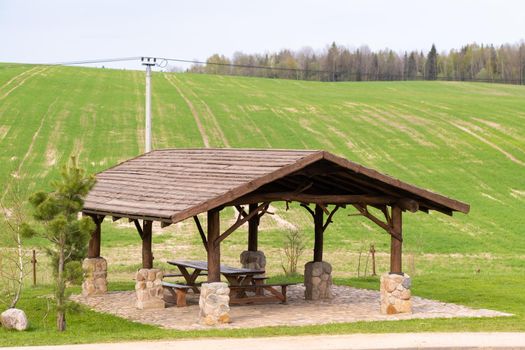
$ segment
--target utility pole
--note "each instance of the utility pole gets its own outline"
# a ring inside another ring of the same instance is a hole
[[[146,57],[141,58],[142,65],[146,66],[146,80],[145,103],[145,151],[146,153],[151,151],[152,147],[151,126],[152,126],[151,115],[151,67],[156,65],[156,58]]]

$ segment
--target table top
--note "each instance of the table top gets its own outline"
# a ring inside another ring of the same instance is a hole
[[[248,269],[244,268],[238,268],[225,265],[221,264],[220,267],[220,273],[224,275],[247,275],[264,274],[265,270]],[[208,265],[206,261],[181,260],[176,260],[172,261],[166,261],[172,265],[179,266],[196,269],[204,271],[208,271]]]

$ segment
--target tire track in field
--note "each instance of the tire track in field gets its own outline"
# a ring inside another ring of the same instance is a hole
[[[34,67],[29,69],[28,69],[17,75],[16,75],[13,77],[8,81],[1,86],[0,85],[0,90],[2,90],[12,83],[14,81],[35,70],[39,67]]]
[[[25,77],[9,90],[4,95],[0,96],[0,101],[4,99],[8,96],[15,90],[21,86],[29,79],[33,77],[38,74],[42,73],[48,69],[48,67],[44,67],[43,69],[37,70]],[[8,83],[9,83],[12,81],[10,80]],[[21,75],[17,76],[20,77],[20,76]]]
[[[522,161],[518,159],[510,153],[506,151],[499,146],[492,142],[477,134],[473,131],[467,127],[454,122],[450,122],[450,124],[476,138],[487,145],[496,150],[504,155],[510,160],[515,163],[522,166],[525,166],[525,162]]]
[[[206,111],[208,118],[213,125],[213,128],[215,132],[218,137],[222,142],[224,146],[229,147],[231,147],[221,127],[220,126],[216,117],[209,106],[208,106],[206,102],[199,97],[191,88],[187,87],[186,87],[189,92],[203,105]],[[178,83],[180,83],[180,79],[179,81],[175,76],[170,77]]]
[[[209,138],[208,137],[205,131],[198,113],[197,112],[194,106],[190,100],[186,97],[177,85],[171,79],[167,74],[164,74],[165,79],[176,89],[179,95],[183,98],[190,110],[192,114],[197,125],[198,129],[203,141],[205,148],[210,148]]]
[[[17,168],[12,175],[16,179],[20,179],[20,172],[25,162],[28,158],[32,152],[35,143],[37,138],[38,137],[43,126],[52,109],[58,100],[58,96],[48,107],[46,112],[41,119],[39,126],[35,132],[32,138],[27,151],[22,159],[19,164]],[[13,181],[12,179],[5,187],[5,190],[1,198],[2,201],[5,197],[5,196],[9,191]]]

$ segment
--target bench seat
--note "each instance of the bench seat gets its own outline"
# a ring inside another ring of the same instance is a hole
[[[230,296],[230,304],[246,304],[273,301],[277,301],[285,304],[287,301],[287,287],[291,285],[295,285],[298,283],[273,283],[269,284],[263,283],[258,283],[255,285],[251,285],[229,286],[231,291]],[[245,291],[255,291],[256,295],[254,296],[246,296],[243,292]],[[264,295],[265,290],[271,293],[269,295]],[[280,287],[280,291],[274,287]]]
[[[286,291],[288,286],[298,284],[296,283],[272,283],[268,284],[262,283],[258,283],[255,285],[252,284],[248,285],[229,286],[230,290],[230,304],[233,305],[260,303],[275,301],[285,304],[287,301]],[[176,299],[176,303],[177,307],[183,307],[187,306],[186,300],[187,292],[191,289],[195,290],[197,286],[178,283],[172,283],[164,281],[162,283],[163,288],[167,289]],[[257,295],[251,296],[247,296],[244,292],[246,291],[255,291]],[[269,291],[268,295],[264,295],[264,291]],[[280,291],[276,288],[276,287],[280,287]]]
[[[194,286],[187,285],[185,284],[171,283],[163,281],[162,284],[163,288],[167,289],[176,299],[176,303],[177,307],[183,307],[187,306],[186,299],[186,295],[189,289],[195,288],[194,287]]]

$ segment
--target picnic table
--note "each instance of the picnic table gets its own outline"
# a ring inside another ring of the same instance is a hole
[[[284,303],[286,302],[286,287],[292,283],[265,284],[265,280],[268,278],[264,276],[265,271],[257,269],[238,268],[220,264],[220,273],[227,279],[230,290],[230,304],[246,304],[258,302],[278,301]],[[181,274],[165,274],[165,277],[182,277],[186,280],[184,284],[176,283],[163,282],[163,286],[169,290],[173,295],[177,297],[177,306],[186,306],[186,294],[188,290],[192,290],[196,294],[200,293],[200,283],[195,282],[199,276],[206,276],[208,268],[206,261],[181,260],[168,261],[169,264],[177,267]],[[278,290],[274,287],[281,287],[281,291]],[[268,290],[269,294],[263,292]],[[254,294],[250,296],[247,292]]]

